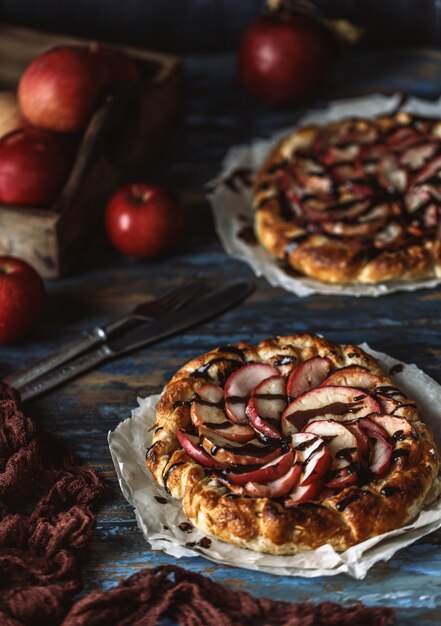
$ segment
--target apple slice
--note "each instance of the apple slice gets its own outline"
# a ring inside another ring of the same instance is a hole
[[[275,480],[286,474],[294,462],[294,452],[291,448],[288,452],[278,457],[272,461],[255,470],[247,471],[240,473],[232,471],[228,471],[225,476],[229,482],[235,485],[243,485],[249,482],[267,483]]]
[[[225,466],[213,459],[206,451],[202,449],[199,441],[199,437],[187,433],[181,429],[178,429],[176,435],[182,447],[189,456],[202,465],[208,468],[220,468]]]
[[[257,387],[262,381],[268,378],[279,374],[278,370],[272,365],[260,363],[253,363],[244,365],[231,374],[225,383],[224,392],[226,413],[231,420],[236,423],[243,424],[247,424],[247,417],[245,411],[251,391]]]
[[[313,357],[299,364],[291,373],[287,382],[286,393],[292,398],[296,398],[313,388],[318,386],[326,379],[333,367],[332,361],[325,357]]]
[[[351,420],[371,414],[379,411],[379,405],[372,397],[362,391],[351,387],[337,386],[324,386],[312,390],[297,398],[287,406],[281,418],[282,432],[285,436],[302,429],[308,421],[315,419],[321,420],[334,418],[344,420]]]
[[[345,426],[354,434],[357,440],[357,444],[359,455],[359,459],[360,463],[363,467],[367,467],[369,463],[370,455],[370,448],[368,435],[365,432],[360,425],[358,420],[355,420],[351,422],[345,422]]]
[[[216,461],[222,464],[233,465],[263,465],[271,461],[280,456],[280,450],[271,446],[266,445],[256,439],[245,444],[241,444],[227,440],[220,436],[215,434],[211,434],[202,436],[202,445],[206,452],[215,458]]]
[[[274,438],[281,438],[280,427],[280,418],[287,404],[287,397],[285,392],[286,384],[286,379],[282,376],[278,375],[269,377],[260,383],[253,391],[246,408],[246,414],[254,430],[267,437]]]
[[[391,462],[393,446],[384,438],[376,432],[372,430],[369,434],[370,435],[371,449],[371,455],[369,469],[372,473],[382,477],[388,470]]]
[[[372,374],[364,367],[356,365],[352,365],[340,369],[335,372],[324,381],[320,386],[343,386],[352,387],[365,390],[371,390],[383,382],[383,378]]]
[[[298,482],[301,472],[301,466],[298,464],[293,464],[286,474],[276,480],[266,484],[262,484],[255,482],[248,482],[244,487],[246,493],[252,496],[257,497],[277,498],[288,494]]]
[[[381,413],[385,414],[389,414],[393,413],[396,409],[400,407],[402,403],[395,399],[383,394],[375,394],[375,397],[380,406]]]
[[[399,441],[407,438],[411,438],[415,439],[417,437],[415,430],[410,422],[403,418],[387,415],[374,415],[370,417],[373,422],[384,429],[388,437],[394,440]]]
[[[359,461],[360,457],[359,446],[356,435],[345,425],[340,422],[333,420],[328,420],[324,421],[317,421],[313,422],[306,427],[305,432],[312,433],[328,441],[327,446],[332,458],[332,462],[331,469],[339,469],[347,466]]]
[[[386,439],[387,437],[387,433],[383,427],[379,424],[378,424],[370,418],[361,418],[358,422],[359,426],[366,432],[368,437],[370,436],[370,432],[372,431],[376,433],[380,436]]]
[[[191,408],[191,420],[201,434],[206,434],[212,432],[221,434],[226,439],[243,443],[251,440],[255,435],[254,429],[247,425],[235,424],[226,418],[225,412],[223,408],[224,402],[223,388],[213,384],[206,384],[199,389],[194,396]]]
[[[305,485],[322,478],[328,469],[331,463],[331,456],[327,447],[326,441],[312,433],[303,432],[301,433],[296,433],[292,435],[292,443],[293,447],[296,452],[296,461],[302,465],[303,472],[300,481],[300,485]]]
[[[307,485],[297,485],[293,491],[288,494],[287,498],[285,498],[284,503],[285,507],[290,507],[310,500],[316,496],[320,491],[323,485],[318,481]]]
[[[348,466],[340,469],[333,473],[332,477],[325,483],[325,486],[330,489],[340,489],[353,484],[357,483],[358,479],[358,474],[352,467]]]
[[[303,464],[303,472],[299,484],[303,486],[309,485],[318,481],[321,483],[324,476],[330,467],[332,462],[332,458],[329,449],[325,446],[312,453]]]

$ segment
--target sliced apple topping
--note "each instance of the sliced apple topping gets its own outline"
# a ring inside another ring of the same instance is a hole
[[[280,418],[287,404],[286,387],[286,380],[284,376],[277,375],[266,379],[257,386],[252,392],[246,408],[246,414],[252,427],[260,434],[270,438],[281,438],[280,427]]]
[[[303,502],[307,502],[316,496],[320,491],[322,487],[321,483],[317,481],[317,482],[306,485],[297,485],[294,490],[290,492],[284,501],[284,506],[289,507],[294,506]]]
[[[236,465],[263,465],[271,461],[280,456],[280,450],[271,446],[266,445],[256,439],[245,444],[229,441],[216,434],[211,434],[202,436],[202,445],[205,451],[213,457],[219,464]]]
[[[336,418],[342,420],[351,420],[371,414],[379,411],[379,404],[370,396],[357,388],[338,386],[327,386],[314,389],[300,396],[288,405],[283,414],[281,420],[282,432],[285,436],[301,430],[310,420],[320,420]]]
[[[221,434],[226,439],[243,443],[250,441],[255,435],[254,429],[247,425],[236,424],[227,419],[223,406],[224,404],[224,393],[222,388],[213,384],[206,384],[199,389],[194,396],[191,408],[191,420],[198,430],[200,434],[217,433]]]
[[[366,468],[369,464],[370,456],[371,452],[370,449],[370,445],[368,436],[364,430],[359,424],[359,420],[349,422],[345,422],[345,426],[354,434],[357,440],[357,446],[358,450],[359,462],[361,466]]]
[[[383,428],[389,438],[398,441],[408,438],[416,439],[417,435],[415,430],[411,423],[406,420],[406,419],[389,415],[373,415],[370,419],[376,424]]]
[[[268,378],[279,374],[277,368],[269,364],[257,363],[251,363],[243,366],[230,375],[225,384],[224,390],[225,404],[225,409],[228,416],[233,422],[240,424],[247,424],[247,417],[245,412],[251,391],[257,387],[261,382]]]
[[[383,382],[383,378],[372,374],[364,367],[356,365],[351,365],[338,370],[321,383],[322,386],[346,386],[364,390],[372,390],[377,386]]]
[[[354,468],[350,466],[346,466],[337,470],[335,470],[325,484],[327,488],[332,490],[341,489],[347,486],[357,483],[358,479],[358,473]]]
[[[384,438],[375,431],[371,431],[369,432],[371,444],[371,453],[369,469],[372,473],[380,476],[384,475],[388,470],[390,466],[392,455],[393,446]]]
[[[246,493],[253,496],[258,497],[276,498],[281,497],[289,493],[298,482],[301,474],[301,466],[294,463],[285,475],[269,483],[265,484],[254,482],[248,482],[244,487]]]
[[[212,456],[207,453],[201,446],[198,437],[185,432],[181,429],[177,429],[177,437],[182,447],[187,453],[192,458],[203,466],[209,468],[220,468],[224,466],[222,464],[214,460]]]
[[[292,398],[296,398],[311,389],[318,386],[326,379],[333,367],[332,363],[328,358],[322,357],[314,357],[299,364],[291,373],[288,379],[286,390],[288,395]]]
[[[333,420],[325,420],[323,421],[317,421],[313,422],[306,427],[305,432],[312,433],[324,439],[328,442],[327,446],[332,458],[331,470],[339,469],[359,462],[360,458],[359,445],[356,435],[347,426],[340,422]]]
[[[228,471],[225,475],[229,482],[236,485],[243,485],[249,482],[267,483],[275,480],[281,477],[288,472],[294,462],[295,454],[291,448],[289,451],[255,470],[250,470],[239,473],[236,471]]]

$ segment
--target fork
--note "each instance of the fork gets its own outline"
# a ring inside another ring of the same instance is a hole
[[[83,353],[105,342],[110,338],[126,330],[131,325],[148,322],[159,318],[165,313],[178,310],[203,290],[204,283],[202,278],[197,277],[186,281],[157,298],[137,304],[130,314],[104,325],[94,327],[92,330],[57,351],[25,368],[3,379],[8,385],[19,389],[26,384]]]

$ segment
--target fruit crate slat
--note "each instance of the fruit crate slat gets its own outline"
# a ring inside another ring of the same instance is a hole
[[[138,84],[116,89],[106,97],[94,112],[82,134],[65,186],[53,206],[46,209],[27,208],[0,204],[0,254],[11,254],[29,261],[43,277],[54,278],[64,275],[73,269],[80,248],[99,220],[107,198],[121,182],[144,165],[174,125],[180,102],[181,64],[177,57],[154,52],[109,44],[137,60],[143,72],[143,80]],[[0,84],[3,89],[15,89],[21,74],[31,60],[37,55],[53,46],[70,44],[85,45],[92,42],[83,39],[0,25]]]

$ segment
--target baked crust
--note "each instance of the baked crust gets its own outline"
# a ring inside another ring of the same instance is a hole
[[[436,177],[441,165],[441,122],[400,112],[393,115],[379,117],[374,120],[348,119],[324,126],[312,125],[297,130],[278,144],[257,174],[254,187],[255,233],[262,245],[284,263],[301,274],[329,283],[377,283],[395,280],[407,281],[441,275],[439,244],[440,223],[441,179]]]
[[[342,551],[357,543],[405,524],[417,515],[437,484],[439,457],[431,434],[423,423],[417,407],[402,394],[395,396],[400,407],[394,410],[394,415],[404,418],[412,424],[415,436],[395,442],[395,448],[404,452],[395,452],[396,459],[385,476],[373,480],[368,484],[347,486],[336,493],[326,490],[308,502],[288,507],[278,500],[262,497],[252,497],[236,493],[218,479],[217,475],[193,460],[182,448],[177,438],[177,430],[191,426],[190,405],[195,394],[207,381],[223,386],[230,373],[248,362],[261,362],[275,365],[282,375],[288,375],[298,364],[316,356],[327,357],[336,369],[358,364],[380,378],[377,386],[394,386],[390,378],[383,373],[378,362],[358,347],[352,345],[340,346],[315,335],[300,334],[263,340],[256,347],[243,343],[214,350],[191,361],[179,370],[166,387],[157,406],[157,419],[152,444],[146,455],[146,464],[156,481],[173,496],[182,500],[182,507],[187,517],[197,528],[224,541],[257,551],[275,554],[291,554],[316,548],[329,542],[336,551]]]

